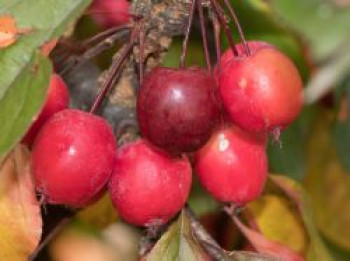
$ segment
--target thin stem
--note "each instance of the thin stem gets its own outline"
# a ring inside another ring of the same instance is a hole
[[[212,19],[214,31],[214,36],[216,52],[217,62],[216,60],[218,71],[219,73],[221,70],[221,41],[220,36],[221,28],[220,23],[218,19],[216,14],[213,14],[213,18]]]
[[[203,8],[201,0],[197,0],[197,5],[199,16],[201,30],[205,56],[207,66],[207,70],[211,73],[212,71],[211,67],[211,63],[208,45],[207,34],[206,29],[204,16],[203,12]]]
[[[107,37],[123,30],[131,28],[127,25],[121,25],[123,26],[114,27],[110,28],[95,35],[90,38],[83,41],[82,46],[88,46],[93,43],[95,42],[99,42],[106,38]]]
[[[143,81],[144,73],[144,56],[145,38],[144,25],[142,21],[140,21],[139,38],[139,84],[141,85]]]
[[[231,5],[229,1],[230,0],[224,0],[225,5],[229,11],[230,14],[238,30],[240,38],[244,47],[245,52],[248,57],[249,55],[250,57],[251,53],[250,49],[247,43],[244,35],[243,30],[240,23],[238,18],[233,7]]]
[[[141,15],[135,14],[130,12],[120,11],[112,11],[114,12],[104,11],[89,10],[84,12],[85,15],[97,14],[98,15],[103,15],[112,13],[118,15],[118,14],[120,15],[129,16],[131,19],[138,20],[142,19],[144,17]]]
[[[124,62],[126,58],[130,53],[134,45],[134,37],[135,31],[132,31],[129,43],[125,44],[120,51],[118,58],[113,61],[110,71],[106,79],[103,83],[101,88],[90,110],[90,113],[95,113],[98,108],[102,102],[107,93],[110,91],[114,84],[117,77],[121,70],[120,69]]]
[[[190,8],[188,22],[186,27],[185,36],[182,46],[182,53],[180,59],[180,68],[184,68],[185,67],[185,63],[188,46],[189,38],[190,33],[193,21],[194,14],[195,10],[196,2],[198,0],[192,0],[192,2]]]
[[[127,27],[122,30],[116,32],[105,39],[101,42],[86,51],[81,55],[73,60],[70,65],[67,65],[60,73],[62,76],[74,67],[77,68],[88,60],[93,58],[113,46],[117,40],[123,37],[127,34],[129,33],[129,28]]]
[[[215,13],[216,13],[217,16],[221,25],[224,29],[224,31],[229,42],[230,48],[231,48],[234,55],[237,56],[238,56],[238,52],[236,47],[232,36],[228,26],[227,25],[226,21],[225,21],[221,11],[221,9],[217,1],[218,0],[210,0],[211,3]]]

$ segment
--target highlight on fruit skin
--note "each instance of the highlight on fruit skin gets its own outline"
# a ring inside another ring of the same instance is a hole
[[[216,131],[206,145],[201,148],[195,155],[195,171],[201,184],[213,197],[219,201],[233,203],[239,206],[244,206],[245,204],[258,198],[262,192],[266,181],[268,164],[266,152],[267,134],[251,134],[243,130],[236,126],[224,126]]]
[[[111,199],[119,215],[127,222],[139,226],[148,226],[165,224],[181,210],[188,198],[190,191],[192,180],[192,172],[188,157],[176,158],[172,158],[167,154],[155,149],[146,140],[141,139],[125,145],[118,150],[114,170],[109,182],[108,186]]]
[[[303,102],[302,81],[300,74],[291,59],[277,49],[268,44],[258,43],[251,50],[252,52],[250,56],[240,56],[230,58],[226,52],[222,62],[221,72],[218,77],[220,97],[227,112],[233,122],[248,131],[255,132],[267,131],[272,132],[283,130],[295,120],[301,110]]]
[[[76,208],[81,208],[89,205],[100,198],[102,189],[103,190],[112,172],[115,160],[116,145],[114,136],[111,128],[104,119],[86,112],[73,109],[67,109],[57,113],[48,120],[39,133],[33,145],[31,162],[32,164],[32,171],[37,191],[41,194],[45,203],[54,204],[61,204]]]
[[[147,74],[139,91],[137,99],[137,112],[138,120],[142,136],[155,145],[167,151],[172,154],[180,154],[184,152],[192,152],[198,149],[208,140],[220,118],[221,110],[216,84],[214,78],[202,68],[197,67],[183,68],[178,69],[174,68],[158,67]]]
[[[22,139],[21,142],[26,145],[31,146],[33,143],[36,136],[42,127],[49,118],[57,112],[68,108],[69,102],[69,93],[66,84],[63,80],[59,75],[54,73],[51,76],[48,89],[47,97],[45,101],[44,105],[37,117],[31,125]]]

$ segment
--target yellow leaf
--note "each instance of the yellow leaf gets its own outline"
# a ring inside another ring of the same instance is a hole
[[[78,217],[80,220],[96,228],[103,228],[112,223],[116,221],[118,217],[115,208],[114,208],[109,196],[107,192],[102,198],[92,205],[86,208],[79,212]]]
[[[35,189],[30,172],[29,153],[24,147],[16,147],[12,153],[7,157],[0,167],[0,256],[0,260],[22,261],[26,261],[29,255],[34,251],[38,244],[42,233],[42,222],[39,205],[36,198]]]
[[[305,254],[308,246],[308,237],[299,216],[296,212],[295,209],[288,200],[279,196],[269,194],[263,196],[258,200],[247,206],[252,212],[261,231],[266,237],[287,246],[292,250],[299,253]]]

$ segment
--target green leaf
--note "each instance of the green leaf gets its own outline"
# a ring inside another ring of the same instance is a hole
[[[35,115],[43,104],[51,70],[51,66],[49,60],[40,53],[39,48],[49,41],[57,38],[62,35],[67,26],[77,18],[83,11],[91,0],[63,0],[59,1],[51,0],[0,0],[0,14],[10,15],[14,18],[18,28],[25,28],[28,32],[20,36],[15,43],[6,48],[0,49],[0,62],[1,66],[0,75],[0,120],[1,124],[0,129],[1,136],[0,141],[0,160],[13,148],[13,146],[18,142],[30,125]]]
[[[309,137],[312,124],[317,113],[317,109],[314,105],[313,107],[307,107],[303,109],[298,118],[293,124],[281,133],[280,144],[273,142],[269,143],[268,149],[269,163],[270,171],[274,173],[281,173],[295,180],[300,181],[304,178],[306,169],[306,143],[301,141],[305,140]]]
[[[175,260],[182,261],[193,261],[210,260],[210,259],[196,242],[192,235],[191,229],[190,222],[183,210],[177,221],[176,221],[171,225],[166,233],[159,240],[148,255],[146,257],[146,261],[171,261]]]
[[[22,69],[21,72],[8,88],[0,100],[0,122],[2,123],[0,126],[1,137],[0,142],[0,154],[3,158],[19,140],[23,135],[25,131],[31,123],[31,120],[42,104],[46,93],[46,87],[49,81],[49,75],[51,71],[51,64],[47,59],[38,53],[37,53],[25,68]]]
[[[201,216],[215,211],[219,209],[219,204],[201,185],[198,180],[196,175],[194,175],[193,181],[192,188],[189,199],[188,198],[188,203],[197,216]]]
[[[318,61],[325,59],[332,53],[341,47],[350,40],[350,8],[338,8],[334,6],[327,0],[286,0],[282,1],[278,0],[270,0],[271,5],[277,14],[294,29],[302,35],[310,44],[309,50]]]
[[[328,261],[333,259],[316,228],[313,217],[311,204],[307,195],[301,185],[289,178],[282,176],[274,175],[270,175],[271,181],[281,189],[297,206],[309,236],[310,240],[309,246],[307,252],[307,261]]]

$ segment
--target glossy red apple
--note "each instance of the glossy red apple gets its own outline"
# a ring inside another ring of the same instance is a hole
[[[187,158],[172,158],[168,155],[153,149],[147,141],[141,139],[135,142],[127,144],[120,148],[117,154],[115,168],[109,183],[109,190],[112,201],[117,210],[118,214],[126,221],[132,224],[140,226],[148,226],[164,224],[177,214],[184,205],[189,195],[192,179],[192,173],[190,164]]]
[[[173,154],[179,154],[183,152],[191,152],[197,150],[208,140],[211,135],[213,130],[220,118],[220,107],[218,97],[217,89],[214,78],[202,68],[194,67],[182,69],[159,67],[153,70],[146,76],[138,94],[137,111],[139,124],[142,136],[157,146]]]
[[[85,207],[98,199],[99,192],[104,188],[112,172],[114,166],[116,149],[115,139],[111,128],[104,119],[86,112],[71,109],[67,109],[57,113],[50,118],[40,131],[34,143],[32,153],[32,170],[37,190],[42,194],[44,202],[52,204],[62,204],[77,208]]]
[[[228,126],[222,128],[215,132],[207,144],[198,151],[195,156],[195,169],[200,182],[207,191],[216,199],[223,202],[231,202],[241,206],[255,199],[261,194],[265,184],[267,176],[267,161],[266,150],[267,135],[261,134],[257,135],[251,134],[237,127]]]
[[[303,101],[302,86],[302,81],[298,70],[289,58],[275,48],[265,47],[253,51],[250,57],[245,56],[234,58],[231,62],[227,62],[223,67],[219,77],[219,91],[224,106],[232,121],[241,127],[249,131],[255,132],[268,131],[273,132],[282,130],[292,123],[296,118],[301,110]]]

